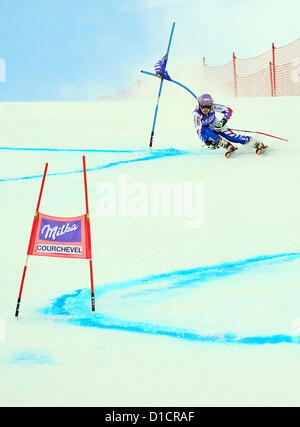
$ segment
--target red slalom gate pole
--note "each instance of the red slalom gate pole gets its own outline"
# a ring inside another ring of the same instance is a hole
[[[86,217],[87,233],[89,252],[90,257],[89,262],[90,269],[91,291],[91,301],[92,313],[95,314],[95,300],[94,289],[93,268],[92,260],[91,247],[91,242],[90,221],[89,212],[88,193],[87,180],[86,167],[86,163],[85,156],[83,156],[83,161],[84,183],[85,194],[86,210]]]
[[[21,301],[23,288],[24,283],[27,270],[27,268],[29,256],[27,255],[26,261],[25,264],[23,271],[21,283],[18,297],[16,309],[15,313],[15,317],[18,318]]]
[[[44,172],[42,182],[39,196],[36,209],[36,213],[38,213],[40,205],[43,192],[46,176],[48,167],[48,163],[46,163]]]
[[[95,304],[94,287],[93,270],[92,259],[89,260],[90,270],[91,288],[91,300],[92,314],[95,314]]]
[[[15,314],[15,317],[18,318],[21,301],[24,283],[28,265],[29,255],[29,251],[31,243],[31,237],[30,239],[27,254],[25,265],[23,271],[20,288],[17,303]],[[48,163],[46,163],[45,167],[41,186],[38,200],[34,218],[31,234],[31,236],[38,217],[38,213],[42,197],[45,181],[48,167]]]
[[[85,156],[83,156],[83,164],[84,180],[85,196],[86,208],[86,212],[88,216],[89,214],[89,208],[88,199],[87,182],[86,167],[86,163]]]

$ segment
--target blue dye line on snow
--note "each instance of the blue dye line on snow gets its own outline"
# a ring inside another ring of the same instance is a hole
[[[19,352],[13,355],[13,356],[9,362],[15,364],[24,364],[29,365],[33,364],[42,365],[54,365],[55,363],[52,357],[47,354],[29,350],[27,351]]]
[[[160,158],[176,156],[189,154],[192,152],[181,150],[171,148],[166,150],[158,150],[150,152],[147,156],[126,160],[121,160],[109,163],[92,168],[88,168],[86,172],[91,172],[109,168],[117,166],[124,164],[128,164],[147,161],[158,159]],[[44,176],[41,174],[37,175],[32,175],[12,178],[0,179],[0,182],[6,182],[15,181],[28,180],[40,178]],[[53,176],[58,176],[69,175],[81,173],[83,172],[82,168],[77,170],[70,171],[51,173],[46,174],[48,177]],[[132,150],[132,154],[136,152],[135,150]]]
[[[48,307],[41,310],[44,315],[63,316],[59,319],[77,326],[116,330],[155,335],[161,335],[185,340],[212,343],[259,345],[267,344],[300,343],[299,337],[283,334],[278,334],[262,336],[253,336],[243,337],[233,333],[222,333],[215,335],[204,335],[191,330],[158,325],[142,322],[129,321],[113,318],[97,313],[93,316],[88,314],[90,307],[90,292],[86,289],[79,289],[70,294],[64,295],[58,298]],[[228,262],[215,265],[171,272],[123,282],[118,282],[95,288],[96,299],[109,292],[136,287],[149,283],[153,285],[162,281],[165,287],[161,289],[149,289],[147,293],[170,290],[186,286],[198,286],[205,282],[214,280],[232,275],[243,273],[259,267],[293,261],[300,258],[300,252],[263,255],[233,262]],[[81,312],[74,314],[71,310],[80,307]],[[139,293],[137,289],[136,295],[143,295],[146,291],[142,289]]]
[[[46,148],[14,147],[0,147],[0,150],[21,151],[31,151],[44,152],[42,151],[51,152],[80,152],[113,153],[135,153],[144,152],[147,150],[143,149],[137,150],[132,150],[128,149],[128,150],[106,149],[78,149],[50,148]]]

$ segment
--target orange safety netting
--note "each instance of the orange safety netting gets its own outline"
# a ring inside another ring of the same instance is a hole
[[[211,67],[205,64],[205,59],[203,62],[203,75],[204,85],[207,90],[218,89],[222,91],[239,97],[276,96],[293,96],[300,95],[300,38],[295,41],[284,46],[278,48],[273,45],[269,51],[258,56],[246,59],[237,58],[234,53],[232,61],[224,65],[215,67]]]

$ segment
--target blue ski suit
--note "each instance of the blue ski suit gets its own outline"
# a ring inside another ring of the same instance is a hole
[[[231,117],[233,112],[231,108],[218,104],[213,104],[213,108],[211,110],[208,114],[203,114],[197,107],[193,113],[193,120],[197,133],[200,138],[205,144],[210,145],[210,142],[218,142],[221,137],[233,143],[246,144],[250,141],[250,137],[242,135],[238,135],[231,130],[223,127],[221,131],[217,132],[214,130],[215,124],[220,121],[216,117],[215,113],[219,113],[223,114],[224,122],[227,122]]]

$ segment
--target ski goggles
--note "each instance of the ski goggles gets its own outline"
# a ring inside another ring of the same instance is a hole
[[[213,105],[209,104],[201,104],[199,105],[201,110],[205,110],[206,109],[211,110],[213,107]]]

